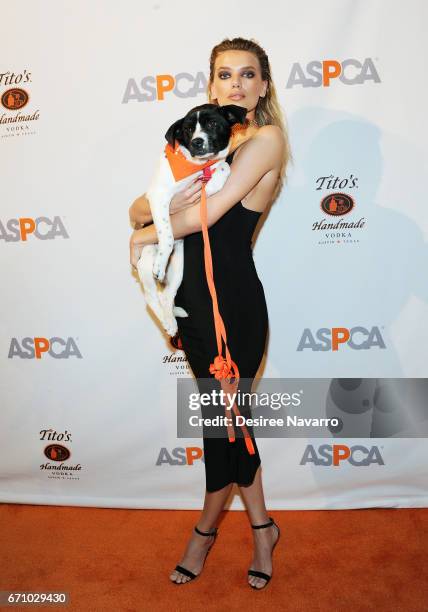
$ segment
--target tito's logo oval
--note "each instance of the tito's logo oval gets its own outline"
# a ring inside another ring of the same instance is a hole
[[[355,205],[352,197],[347,194],[343,193],[334,193],[330,194],[323,198],[320,205],[321,209],[327,214],[333,216],[342,216],[352,211]]]
[[[18,88],[13,88],[4,92],[1,97],[1,102],[3,106],[9,110],[17,110],[23,107],[28,103],[29,99],[29,95],[25,90]]]
[[[59,462],[68,460],[71,454],[68,448],[64,446],[57,444],[51,444],[44,449],[44,453],[47,458],[53,461],[57,461]]]

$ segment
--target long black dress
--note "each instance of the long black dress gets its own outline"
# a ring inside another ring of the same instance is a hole
[[[209,229],[209,233],[213,264],[213,273],[220,312],[226,328],[228,344],[231,356],[238,366],[241,379],[239,389],[241,393],[251,391],[251,385],[263,357],[268,327],[268,315],[263,287],[258,277],[253,258],[251,240],[261,213],[245,208],[239,201]],[[175,305],[184,308],[190,315],[186,318],[177,318],[179,336],[189,364],[197,380],[199,393],[207,392],[209,386],[220,389],[219,384],[209,372],[209,367],[218,353],[215,332],[212,302],[205,274],[202,231],[184,237],[184,266],[183,279],[176,296]],[[236,440],[230,443],[224,426],[224,437],[208,437],[204,434],[209,430],[204,427],[203,442],[207,492],[214,492],[233,482],[243,486],[251,485],[260,462],[260,456],[251,426],[247,428],[251,436],[255,451],[254,455],[249,454],[240,428],[235,426]],[[224,410],[210,406],[201,408],[203,418],[217,415],[224,415]],[[237,404],[242,415],[251,416],[250,407]],[[225,160],[231,165],[234,153]],[[207,378],[211,380],[207,387]]]

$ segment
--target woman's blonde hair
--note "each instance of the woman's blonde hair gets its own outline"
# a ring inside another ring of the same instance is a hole
[[[273,83],[271,70],[268,57],[263,48],[253,39],[246,39],[239,37],[231,39],[226,38],[214,47],[211,52],[210,59],[210,73],[207,92],[208,99],[212,104],[211,91],[211,86],[214,79],[215,61],[220,53],[233,50],[247,51],[253,53],[258,59],[261,70],[261,79],[267,82],[266,96],[259,98],[255,113],[255,119],[259,126],[268,125],[277,125],[283,133],[285,142],[285,148],[278,182],[272,200],[276,199],[283,185],[286,181],[286,170],[288,163],[292,158],[285,118],[282,112],[277,96],[276,90]]]

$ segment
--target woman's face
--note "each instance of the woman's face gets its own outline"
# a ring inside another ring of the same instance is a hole
[[[212,101],[217,100],[218,106],[223,106],[229,104],[235,104],[248,109],[246,117],[250,120],[255,118],[255,111],[259,98],[266,96],[267,85],[267,81],[263,81],[261,77],[261,71],[258,59],[252,52],[233,50],[220,53],[216,59],[213,81],[210,88]]]

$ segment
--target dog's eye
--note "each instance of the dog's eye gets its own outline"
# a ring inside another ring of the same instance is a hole
[[[209,122],[208,120],[207,127],[210,128],[215,128],[216,126],[216,122],[214,120],[210,120]]]

